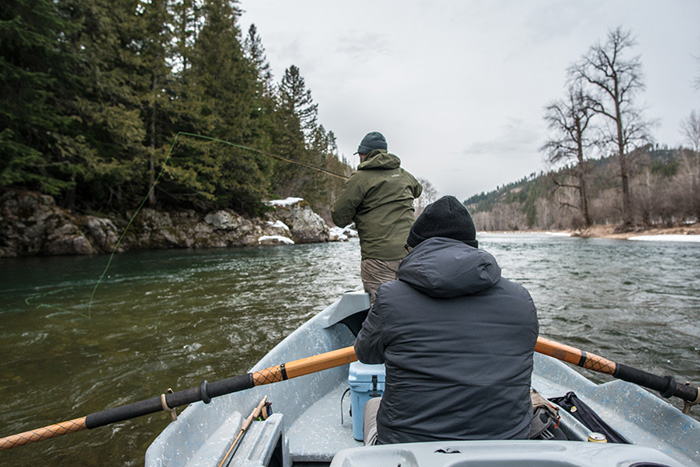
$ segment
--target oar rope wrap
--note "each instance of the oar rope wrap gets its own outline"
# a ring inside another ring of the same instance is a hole
[[[0,439],[0,451],[48,439],[83,430],[87,428],[85,422],[86,417],[82,417],[74,420],[66,421],[53,425],[13,435]]]

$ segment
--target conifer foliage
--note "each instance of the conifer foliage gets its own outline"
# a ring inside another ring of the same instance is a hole
[[[152,188],[149,204],[154,207],[209,209],[227,206],[247,215],[261,213],[263,199],[278,196],[303,197],[322,212],[342,186],[342,180],[253,151],[204,139],[180,138],[171,152],[171,144],[179,132],[205,135],[339,173],[349,173],[349,166],[338,158],[335,136],[318,123],[318,108],[298,68],[291,64],[278,84],[274,81],[262,41],[254,25],[244,35],[238,26],[241,11],[233,0],[5,0],[0,7],[0,186],[37,190],[55,197],[63,206],[84,211],[123,211],[134,208]],[[169,154],[162,177],[156,178]]]

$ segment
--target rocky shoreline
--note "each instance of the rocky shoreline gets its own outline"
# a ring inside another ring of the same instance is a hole
[[[353,233],[330,228],[321,217],[312,211],[308,203],[298,197],[268,202],[273,210],[259,218],[246,218],[229,209],[200,213],[190,210],[167,212],[144,208],[135,217],[133,212],[106,217],[76,214],[59,207],[51,196],[29,191],[8,190],[0,194],[0,258],[24,256],[85,255],[111,253],[117,248],[118,252],[141,249],[197,248],[221,248],[260,245],[275,245],[299,243],[312,243],[345,240]]]

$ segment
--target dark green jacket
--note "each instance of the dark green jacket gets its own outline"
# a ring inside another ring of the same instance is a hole
[[[383,150],[373,150],[346,183],[343,191],[332,207],[332,220],[338,226],[343,227],[355,222],[360,240],[362,259],[398,260],[403,258],[406,254],[404,246],[414,219],[413,200],[422,194],[422,186],[411,174],[400,167],[400,158]]]

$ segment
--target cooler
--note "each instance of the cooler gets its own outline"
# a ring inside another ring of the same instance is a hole
[[[372,397],[378,397],[383,394],[385,381],[385,369],[384,364],[372,365],[365,364],[358,362],[352,362],[349,366],[348,382],[350,386],[351,396],[351,406],[353,430],[353,435],[356,440],[363,441],[363,413],[366,402]]]

